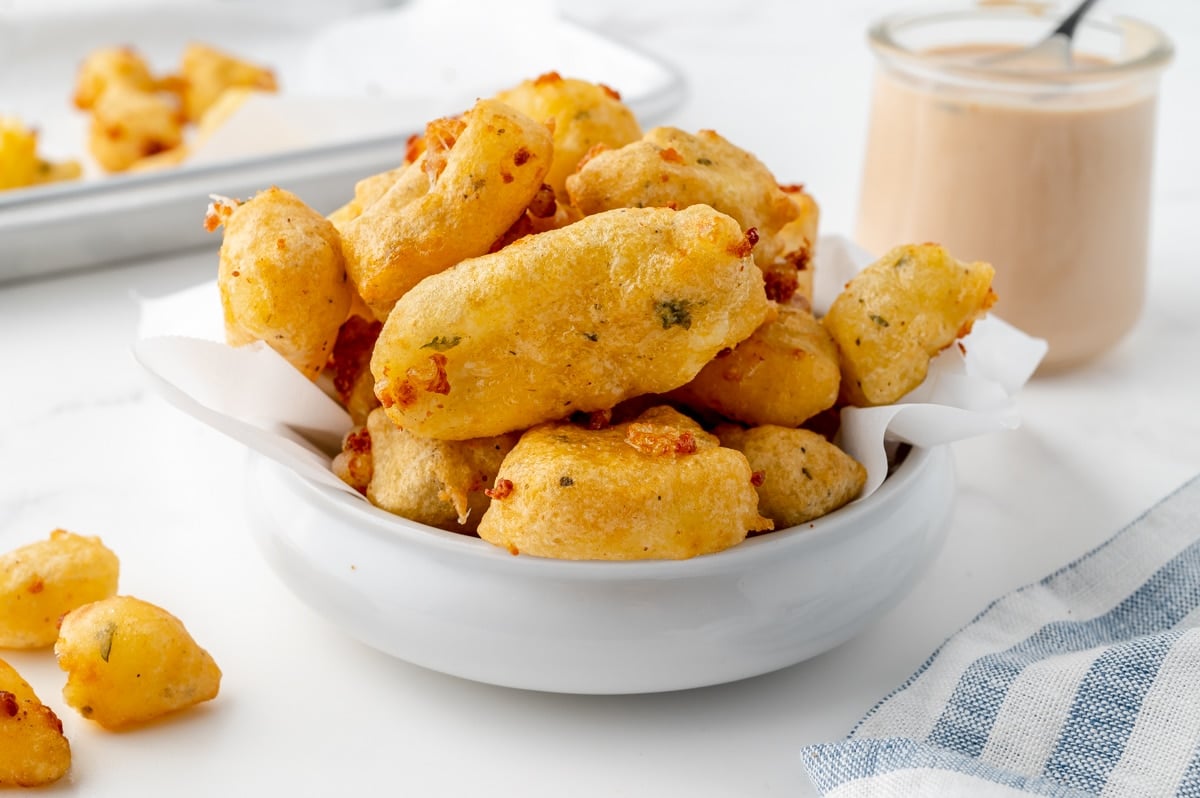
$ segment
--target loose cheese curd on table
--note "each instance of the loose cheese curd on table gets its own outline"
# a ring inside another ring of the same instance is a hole
[[[0,644],[0,648],[26,649],[52,646],[57,637],[59,619],[66,613],[84,604],[114,595],[117,591],[119,575],[119,558],[97,538],[79,535],[57,528],[47,539],[22,546],[0,556]]]
[[[197,644],[179,619],[157,606],[129,596],[114,596],[78,608],[64,616],[54,651],[61,669],[68,674],[63,699],[83,716],[109,729],[123,729],[217,697],[221,673],[210,654]]]
[[[0,787],[9,786],[32,787],[43,786],[57,781],[70,769],[71,751],[60,720],[54,712],[42,703],[30,685],[4,660],[0,659]]]

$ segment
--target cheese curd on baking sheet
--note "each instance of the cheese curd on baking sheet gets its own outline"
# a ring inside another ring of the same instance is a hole
[[[129,596],[114,596],[76,608],[63,618],[54,651],[60,667],[68,675],[62,698],[83,716],[109,729],[123,729],[217,697],[222,673],[209,653],[198,645],[178,618],[154,604]]]

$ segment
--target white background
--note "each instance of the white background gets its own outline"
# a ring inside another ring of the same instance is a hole
[[[0,289],[0,534],[0,550],[41,537],[57,526],[100,536],[122,557],[122,591],[153,600],[179,614],[225,670],[220,699],[188,715],[122,735],[101,732],[61,705],[62,676],[47,652],[3,654],[62,716],[76,756],[71,775],[47,793],[96,796],[285,795],[792,796],[811,794],[798,757],[803,744],[841,738],[876,701],[903,681],[950,634],[1002,593],[1039,578],[1100,543],[1159,498],[1200,470],[1200,424],[1197,420],[1200,276],[1196,263],[1200,124],[1200,6],[1186,0],[1123,3],[1168,30],[1180,50],[1163,83],[1151,282],[1144,320],[1108,358],[1066,376],[1038,379],[1021,395],[1022,429],[955,446],[960,484],[954,523],[940,557],[912,594],[855,640],[810,662],[741,683],[674,694],[595,698],[519,692],[466,682],[395,661],[349,640],[294,599],[263,564],[246,533],[241,450],[153,397],[128,354],[136,323],[135,294],[154,295],[212,278],[216,259],[208,252]],[[783,182],[804,181],[822,204],[825,231],[850,230],[865,132],[871,67],[863,32],[870,19],[897,6],[883,2],[621,2],[598,7],[572,1],[572,13],[673,61],[688,76],[690,97],[667,121],[687,129],[710,127],[760,156]]]

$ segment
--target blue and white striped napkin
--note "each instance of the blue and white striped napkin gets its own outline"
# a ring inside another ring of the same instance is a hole
[[[804,764],[819,793],[830,798],[901,796],[1052,796],[1157,797],[1200,798],[1200,479],[1196,477],[1102,546],[1047,578],[1001,598],[940,647],[909,680],[875,707],[843,742],[810,746],[803,751]]]

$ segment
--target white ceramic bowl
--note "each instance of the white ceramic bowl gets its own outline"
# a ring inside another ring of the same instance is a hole
[[[683,561],[575,562],[511,555],[480,540],[430,528],[387,513],[336,490],[314,484],[263,457],[252,458],[250,504],[257,541],[274,569],[297,596],[354,638],[397,657],[445,673],[492,684],[554,692],[605,694],[670,691],[732,681],[785,667],[828,650],[849,639],[906,593],[942,544],[952,507],[955,479],[950,451],[944,447],[912,450],[876,493],[810,524],[752,538],[730,550]]]

